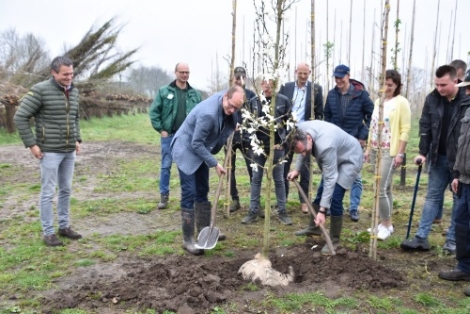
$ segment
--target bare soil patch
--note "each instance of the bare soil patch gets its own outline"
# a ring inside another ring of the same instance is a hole
[[[371,260],[363,254],[340,249],[337,256],[328,258],[319,255],[311,250],[311,242],[286,249],[271,252],[269,257],[275,269],[286,272],[289,265],[294,267],[295,281],[290,286],[279,288],[267,288],[260,286],[259,291],[244,291],[243,287],[247,284],[237,272],[242,264],[253,258],[253,251],[236,251],[237,258],[181,256],[172,256],[164,258],[141,259],[128,256],[124,262],[108,265],[105,273],[100,265],[95,269],[86,269],[78,276],[74,276],[73,284],[68,280],[68,287],[49,292],[44,300],[45,312],[59,309],[79,307],[83,309],[96,310],[123,311],[130,306],[140,309],[152,308],[158,311],[170,310],[180,313],[207,313],[213,308],[227,303],[236,303],[239,310],[251,312],[249,299],[261,298],[269,292],[279,295],[319,291],[332,298],[352,293],[356,290],[379,290],[400,289],[406,284],[403,276],[398,272]]]

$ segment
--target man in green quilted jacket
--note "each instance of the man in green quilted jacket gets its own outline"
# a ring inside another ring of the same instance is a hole
[[[58,235],[75,240],[80,239],[82,236],[71,229],[69,222],[70,199],[76,154],[80,153],[80,145],[81,141],[79,121],[79,93],[72,83],[74,74],[72,61],[65,55],[54,58],[51,64],[51,78],[33,86],[22,100],[15,115],[14,120],[20,136],[26,148],[30,149],[34,157],[38,159],[41,173],[40,216],[43,232],[43,239],[47,246],[62,246],[63,242],[56,236],[54,228],[53,199],[58,184],[58,197],[57,208],[59,229]],[[32,131],[29,122],[33,116],[35,120],[35,132]]]
[[[182,124],[189,112],[201,101],[201,97],[200,93],[189,85],[188,81],[190,72],[188,64],[180,62],[175,67],[175,75],[176,79],[168,85],[164,86],[159,89],[155,98],[150,108],[149,114],[152,126],[161,135],[161,163],[159,187],[161,196],[160,201],[157,206],[158,209],[164,209],[168,206],[169,194],[169,188],[172,160],[170,145],[176,132]]]

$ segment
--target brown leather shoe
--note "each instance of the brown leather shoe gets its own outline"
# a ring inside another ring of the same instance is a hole
[[[74,231],[69,227],[66,228],[58,230],[58,234],[62,236],[66,237],[73,240],[77,240],[82,238],[82,236]]]
[[[303,213],[308,214],[309,212],[308,207],[306,203],[302,203],[301,205],[301,209]]]
[[[44,234],[43,239],[47,246],[53,247],[56,246],[62,246],[64,245],[62,241],[59,240],[55,234],[51,234],[49,235],[45,235]]]

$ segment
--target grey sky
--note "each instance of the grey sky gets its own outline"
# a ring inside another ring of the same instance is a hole
[[[21,34],[31,32],[44,39],[52,55],[61,54],[64,45],[76,44],[94,22],[98,25],[115,15],[125,26],[118,45],[124,49],[142,47],[136,58],[146,66],[157,65],[173,73],[175,63],[182,61],[189,63],[191,71],[190,84],[205,90],[210,81],[211,71],[215,71],[216,53],[219,57],[219,68],[223,75],[227,75],[228,64],[224,59],[231,51],[231,22],[232,0],[133,0],[92,0],[70,1],[48,0],[0,0],[0,31],[13,27]],[[370,65],[373,18],[380,24],[380,0],[353,0],[353,15],[351,65],[352,74],[359,76],[362,67],[363,9],[366,2],[366,65]],[[431,61],[438,0],[417,0],[417,7],[413,65],[424,67],[426,60]],[[347,63],[350,0],[329,0],[329,41],[336,43],[334,64]],[[293,70],[295,63],[305,59],[310,1],[302,0],[289,12],[285,31],[290,33],[289,61]],[[246,62],[250,66],[250,48],[252,39],[254,12],[252,0],[238,0],[238,19],[236,65]],[[466,16],[470,10],[470,0],[458,0],[458,7],[453,58],[460,58],[467,61],[467,53],[470,49],[470,36],[464,32],[467,26]],[[451,13],[455,7],[455,0],[440,0],[440,46],[437,64],[447,63],[448,47],[452,42],[452,36],[449,32]],[[400,18],[402,22],[400,37],[401,48],[408,50],[413,0],[400,0]],[[319,50],[326,41],[326,0],[316,0],[316,44]],[[395,39],[393,24],[396,18],[396,0],[391,0],[389,54]],[[320,64],[317,71],[320,77],[327,75],[324,64]],[[379,34],[376,30],[375,41],[376,51],[379,46]],[[399,55],[399,67],[402,68],[403,55]],[[317,62],[323,61],[323,55],[317,55]],[[333,31],[336,11],[336,35]],[[405,29],[408,35],[405,43]]]

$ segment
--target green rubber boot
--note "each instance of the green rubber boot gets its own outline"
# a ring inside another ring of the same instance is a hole
[[[200,255],[204,254],[204,250],[196,248],[194,238],[194,211],[186,208],[182,208],[182,219],[183,241],[183,248],[191,254],[196,255]]]
[[[341,232],[342,232],[343,216],[331,216],[330,219],[330,236],[333,247],[335,251],[339,245]],[[326,255],[331,255],[331,253],[327,245],[325,244],[321,251],[321,254]]]
[[[211,212],[211,203],[209,202],[195,202],[194,205],[196,216],[196,223],[197,229],[198,235],[202,229],[210,226]],[[222,241],[226,239],[226,235],[221,232],[220,230],[219,234],[218,241]]]
[[[321,236],[322,233],[320,228],[315,224],[313,215],[310,214],[310,218],[308,227],[304,229],[295,232],[293,233],[297,236]],[[317,204],[312,204],[313,208],[317,214],[319,210],[319,205]]]

